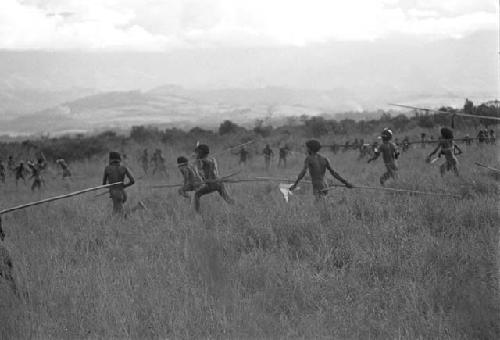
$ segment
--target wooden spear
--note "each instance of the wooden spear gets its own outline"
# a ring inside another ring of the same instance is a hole
[[[475,161],[475,165],[477,165],[477,166],[486,168],[492,171],[500,173],[500,170],[486,165],[476,162]]]
[[[38,201],[28,203],[17,206],[0,211],[0,216],[4,214],[29,207],[46,203],[75,196],[94,191],[107,188],[125,183],[122,182],[118,182],[116,183],[103,185],[95,187],[85,189],[62,195],[52,197]]]
[[[388,191],[393,192],[408,193],[437,196],[444,196],[457,198],[461,198],[460,196],[452,194],[446,193],[425,192],[421,191],[412,190],[400,189],[381,187],[359,186],[355,185],[354,184],[353,189],[377,190]],[[332,185],[322,190],[324,191],[328,191],[338,187],[347,187],[344,185]]]
[[[218,178],[218,179],[201,182],[199,183],[202,184],[206,184],[220,182],[227,182],[228,179],[234,176],[235,176],[241,172],[241,170],[238,170],[228,175]],[[151,188],[157,188],[155,189],[164,188],[168,188],[181,187],[185,184],[167,184],[163,185],[159,185],[151,186]]]

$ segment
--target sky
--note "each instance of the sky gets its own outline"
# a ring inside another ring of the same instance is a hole
[[[497,0],[166,0],[0,0],[0,50],[72,50],[95,51],[152,51],[159,52],[182,48],[231,47],[274,47],[289,46],[302,47],[348,41],[367,42],[372,43],[393,38],[409,40],[428,41],[443,39],[459,39],[480,31],[496,30],[498,26]]]

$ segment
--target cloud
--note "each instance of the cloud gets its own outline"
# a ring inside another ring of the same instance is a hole
[[[496,29],[496,0],[379,0],[251,0],[68,0],[0,0],[0,48],[9,49],[114,49],[159,51],[177,47],[221,46],[266,46],[285,45],[302,46],[313,43],[323,43],[333,41],[371,41],[403,34],[413,37],[436,39],[447,38],[459,38],[478,30]]]

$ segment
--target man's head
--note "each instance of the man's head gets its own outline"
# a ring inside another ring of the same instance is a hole
[[[204,144],[200,144],[195,148],[195,152],[198,158],[202,158],[206,157],[209,153],[210,152],[209,147],[208,145]]]
[[[313,140],[308,140],[305,144],[308,152],[311,153],[317,153],[321,149],[321,145],[319,141],[312,139]]]
[[[392,139],[393,135],[392,131],[388,128],[386,128],[382,131],[381,136],[382,140],[384,141],[388,141]]]
[[[121,159],[120,153],[112,151],[113,152],[109,152],[109,163],[120,163]]]
[[[440,129],[441,136],[442,138],[447,139],[453,139],[453,131],[451,129],[444,127]]]

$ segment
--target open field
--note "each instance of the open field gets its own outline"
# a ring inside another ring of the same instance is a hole
[[[459,156],[461,177],[439,175],[439,162],[427,164],[423,161],[430,148],[416,147],[401,155],[399,180],[387,186],[425,191],[458,193],[462,199],[343,189],[331,191],[324,204],[316,205],[307,184],[286,205],[275,183],[252,183],[232,184],[228,187],[237,204],[228,207],[216,194],[202,197],[202,215],[195,215],[191,206],[173,189],[152,190],[149,186],[166,182],[160,178],[142,178],[129,190],[129,207],[142,200],[148,208],[121,219],[110,215],[111,202],[106,195],[89,194],[5,215],[3,221],[7,237],[4,243],[13,257],[17,282],[22,292],[20,300],[10,297],[0,304],[0,331],[8,338],[260,338],[500,339],[499,244],[498,176],[474,165],[474,161],[500,167],[497,146],[464,146],[465,154]],[[358,159],[358,152],[332,154],[326,149],[321,153],[328,157],[336,170],[355,185],[378,185],[378,178],[384,171],[382,160],[369,164]],[[237,178],[249,178],[262,175],[296,178],[304,156],[297,153],[284,171],[274,169],[265,173],[261,156],[255,156]],[[70,164],[76,176],[70,187],[74,190],[100,184],[104,162]],[[0,206],[4,208],[39,198],[22,185],[16,190],[11,177],[1,189]],[[61,180],[49,178],[41,198],[66,192]],[[236,156],[225,154],[218,157],[222,174],[229,173],[238,167]],[[171,166],[169,183],[181,182],[176,168]],[[169,149],[166,159],[172,163],[177,153]],[[136,177],[141,177],[137,164],[131,162]],[[7,297],[7,290],[0,285],[1,297]]]

